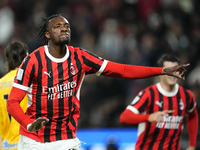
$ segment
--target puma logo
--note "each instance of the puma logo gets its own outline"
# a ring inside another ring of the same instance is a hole
[[[45,70],[44,73],[45,74],[47,74],[49,78],[51,78],[51,74],[50,76],[51,72],[51,70],[48,74]]]
[[[161,109],[162,105],[163,102],[156,101],[156,103]]]

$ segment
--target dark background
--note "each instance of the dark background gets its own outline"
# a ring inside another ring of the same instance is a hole
[[[200,112],[200,43],[200,0],[0,0],[0,77],[6,74],[5,59],[3,56],[3,51],[5,47],[10,41],[19,40],[27,44],[29,48],[30,53],[41,45],[36,38],[38,30],[37,27],[40,23],[42,17],[50,16],[55,13],[63,13],[70,23],[71,29],[71,45],[75,47],[81,47],[90,51],[98,55],[103,58],[120,63],[148,66],[156,66],[157,59],[164,53],[174,53],[181,59],[181,63],[188,63],[192,64],[187,68],[186,81],[179,81],[180,85],[193,91],[196,98],[198,111]],[[158,77],[136,80],[120,79],[91,75],[85,77],[82,87],[81,94],[81,116],[79,122],[79,128],[108,128],[129,127],[119,123],[119,115],[126,107],[140,90],[158,81]],[[187,131],[185,127],[182,136],[182,147],[187,139]]]

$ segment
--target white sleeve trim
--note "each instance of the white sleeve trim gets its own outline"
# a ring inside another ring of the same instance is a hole
[[[130,105],[128,105],[126,109],[128,109],[132,111],[133,113],[138,114],[139,114],[139,111],[134,107]]]
[[[80,101],[80,90],[85,77],[85,72],[81,80],[81,82],[78,89],[76,96],[79,101]]]
[[[186,112],[191,113],[193,111],[196,106],[196,102],[193,107],[194,108],[192,108]]]
[[[105,60],[104,61],[102,65],[98,71],[99,72],[94,73],[98,76],[101,75],[101,74],[104,70],[108,62],[109,61]]]
[[[13,87],[15,87],[25,91],[28,91],[29,87],[24,86],[16,83],[13,83]]]

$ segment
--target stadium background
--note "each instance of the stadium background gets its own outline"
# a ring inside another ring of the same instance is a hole
[[[200,0],[58,0],[0,0],[0,77],[6,74],[5,59],[3,56],[3,51],[5,47],[10,41],[19,40],[27,44],[31,53],[35,49],[41,45],[36,39],[37,31],[37,27],[41,21],[41,17],[51,15],[55,13],[63,13],[65,17],[69,20],[71,27],[71,45],[81,47],[95,53],[103,58],[117,62],[122,63],[149,66],[156,66],[156,61],[162,53],[171,52],[177,54],[181,59],[181,63],[188,63],[192,64],[187,68],[186,81],[179,81],[180,84],[186,88],[190,88],[196,96],[198,112],[200,117],[200,52]],[[83,133],[87,135],[92,130],[97,129],[101,133],[108,129],[113,130],[117,129],[120,133],[124,129],[128,128],[131,131],[126,133],[131,137],[131,133],[134,126],[123,125],[119,123],[119,115],[132,100],[139,91],[149,85],[157,82],[158,77],[136,80],[129,80],[104,77],[98,77],[94,75],[88,75],[83,83],[81,94],[81,116],[79,122],[79,127],[78,134],[84,131],[89,131]],[[187,147],[188,139],[186,127],[182,133],[181,146],[183,150]],[[197,139],[200,140],[200,132]],[[94,132],[98,137],[98,132]],[[200,144],[197,142],[199,148]]]

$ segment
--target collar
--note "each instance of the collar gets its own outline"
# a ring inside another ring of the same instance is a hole
[[[170,97],[172,97],[178,93],[179,86],[176,82],[175,86],[175,90],[171,92],[168,92],[163,89],[160,83],[157,83],[156,85],[158,89],[159,92],[165,96]]]
[[[48,47],[47,45],[43,46],[45,47],[45,52],[47,56],[48,57],[50,57],[48,58],[55,62],[60,63],[65,61],[69,56],[69,51],[67,45],[66,48],[66,53],[64,57],[62,58],[56,58],[52,56],[49,52]]]

